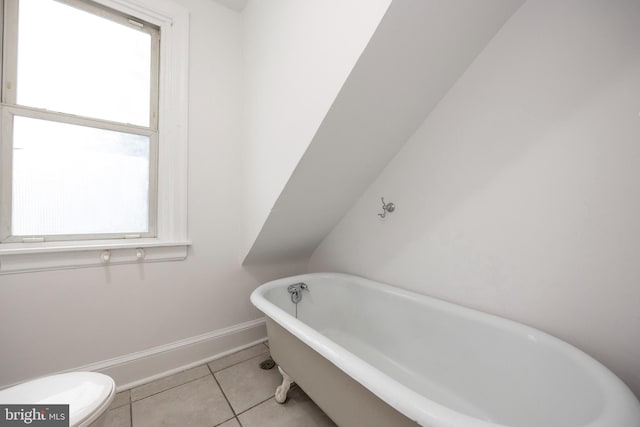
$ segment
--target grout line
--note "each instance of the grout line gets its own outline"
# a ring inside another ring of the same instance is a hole
[[[243,363],[254,358],[256,358],[259,356],[264,356],[263,352],[262,354],[255,355],[248,358],[234,363],[223,368],[219,369],[215,371],[212,370],[209,364],[213,362],[209,362],[206,364],[209,368],[213,375],[214,374],[218,372],[222,371],[237,365],[241,363]],[[267,347],[266,353],[267,352],[267,357],[271,357],[269,348]]]
[[[133,427],[133,419],[132,412],[133,404],[130,389],[129,392],[129,405],[130,409],[129,413],[130,417],[130,426]]]
[[[159,394],[206,377],[207,375],[211,375],[221,391],[226,401],[231,409],[234,416],[231,418],[222,422],[222,424],[234,418],[235,418],[239,425],[242,427],[242,424],[237,416],[242,414],[269,400],[275,396],[272,395],[266,399],[237,414],[226,395],[222,387],[215,376],[216,373],[256,358],[265,356],[270,357],[270,349],[266,344],[262,343],[257,345],[265,344],[266,354],[259,354],[237,362],[216,371],[212,370],[208,362],[201,366],[206,366],[210,373],[173,386],[136,400],[134,400],[132,390],[137,387],[128,389],[129,393],[130,419],[131,427],[133,427],[133,418],[132,413],[133,403],[141,401]],[[198,366],[191,368],[172,375],[176,375],[198,367]]]
[[[236,415],[238,416],[243,414],[268,401],[272,399],[274,399],[274,395],[270,395],[269,397],[244,410],[238,414]]]
[[[268,401],[272,399],[275,399],[275,392],[274,394],[267,398],[244,410],[238,414],[236,415],[238,416],[243,414]],[[290,389],[291,391],[295,388],[299,387],[296,383],[292,383]],[[278,405],[282,405],[284,404],[280,404]]]
[[[224,391],[222,387],[210,368],[207,363],[208,368],[214,380],[219,388],[222,394],[233,413],[234,417],[234,419],[237,415],[234,408],[231,404]]]
[[[125,390],[120,391],[123,392],[129,390],[131,400],[133,400],[132,392],[134,389],[138,389],[157,382],[162,381],[175,376],[182,374],[186,372],[195,370],[200,367],[207,365],[205,362],[205,364],[196,366],[176,372],[176,373],[163,377],[157,379]],[[209,374],[205,374],[198,378],[201,378]],[[145,398],[143,398],[135,400],[141,400]]]
[[[132,402],[138,402],[170,390],[195,381],[204,378],[208,375],[210,375],[211,374],[207,374],[200,377],[196,378],[190,380],[173,386],[154,393],[139,399],[135,400],[134,401],[132,395],[130,398]]]
[[[216,424],[212,427],[218,427],[234,419],[236,419],[235,414],[234,416],[217,424]]]

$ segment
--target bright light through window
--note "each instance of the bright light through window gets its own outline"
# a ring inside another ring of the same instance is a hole
[[[160,33],[157,27],[89,1],[79,0],[0,0],[4,2],[4,33],[2,103],[2,159],[7,166],[1,172],[0,242],[8,242],[157,237],[157,226],[158,93]]]
[[[151,50],[151,36],[132,26],[127,26],[53,0],[20,0],[19,7],[18,40],[17,104],[67,113],[144,126],[150,126]]]
[[[148,231],[149,183],[149,137],[124,133],[21,117],[14,118],[13,175],[12,234],[17,235],[34,235],[122,233],[143,233]]]

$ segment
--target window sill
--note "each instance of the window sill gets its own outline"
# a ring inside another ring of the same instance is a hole
[[[107,240],[31,243],[8,243],[0,245],[0,274],[18,273],[51,270],[152,262],[185,260],[191,241],[183,241],[163,240],[152,238],[129,240]]]

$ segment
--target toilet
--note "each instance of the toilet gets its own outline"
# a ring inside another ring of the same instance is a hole
[[[73,372],[39,378],[1,390],[0,391],[0,404],[69,404],[69,427],[99,427],[102,423],[105,415],[115,396],[115,384],[112,378],[103,374],[92,372]]]

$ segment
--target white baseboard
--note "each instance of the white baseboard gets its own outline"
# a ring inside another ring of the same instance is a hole
[[[117,384],[117,391],[125,390],[208,362],[267,340],[265,319],[262,318],[215,331],[134,353],[68,370],[64,372],[79,371],[97,371],[111,376]]]

